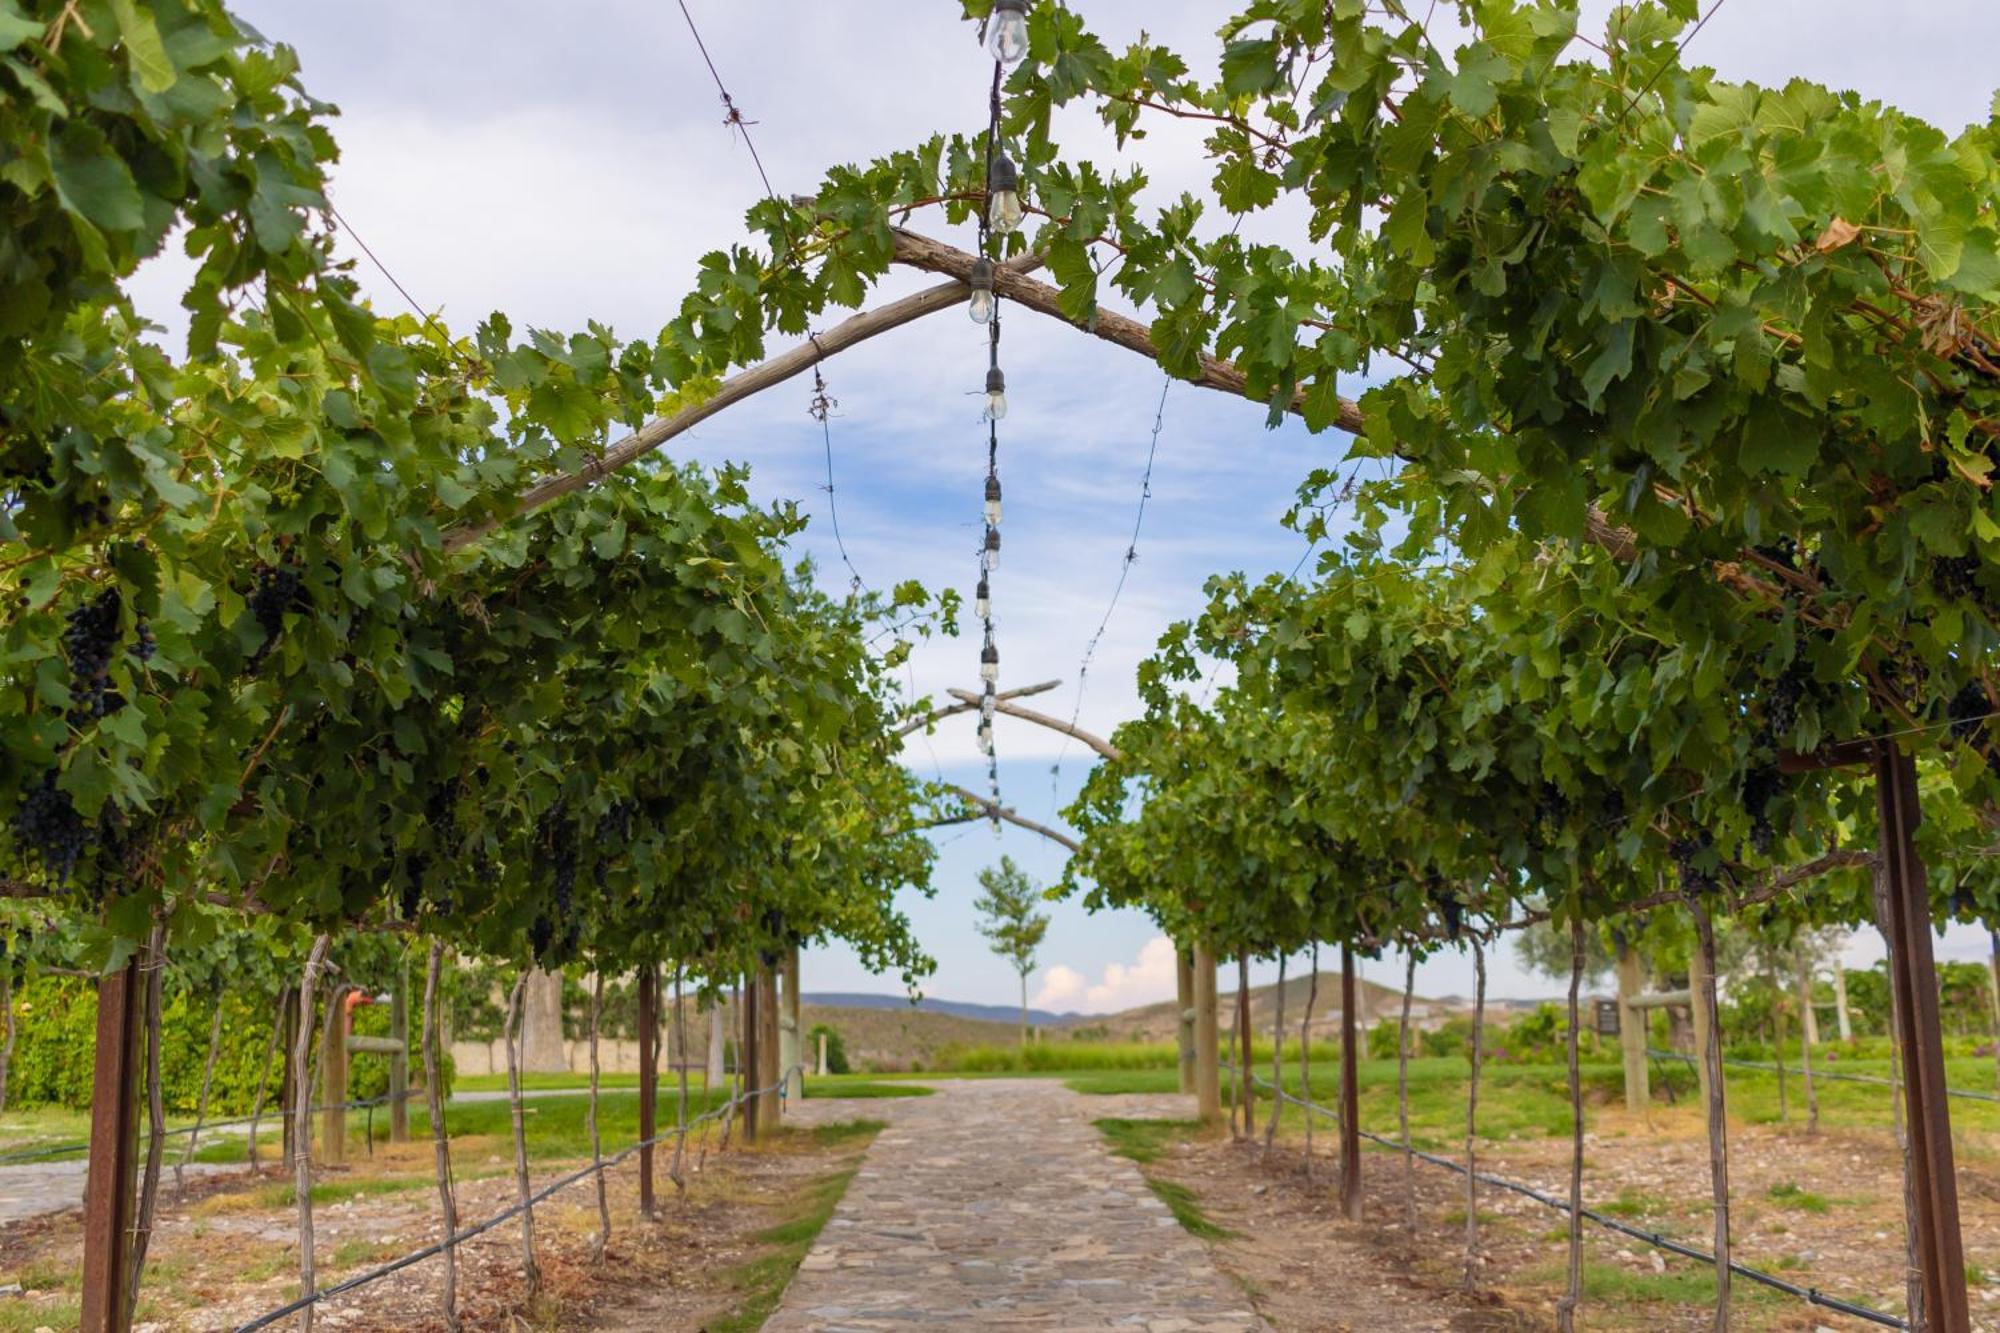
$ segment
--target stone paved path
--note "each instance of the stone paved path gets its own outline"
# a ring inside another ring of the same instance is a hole
[[[1186,1233],[1150,1191],[1135,1164],[1109,1154],[1093,1118],[1134,1113],[1133,1099],[1082,1097],[1052,1079],[943,1081],[931,1097],[878,1104],[894,1111],[766,1328],[766,1332],[931,1329],[950,1326],[1021,1329],[1141,1329],[1156,1333],[1241,1333],[1265,1329],[1242,1291],[1216,1269],[1204,1244]]]

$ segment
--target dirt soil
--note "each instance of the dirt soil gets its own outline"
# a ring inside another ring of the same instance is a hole
[[[457,1286],[466,1330],[540,1328],[695,1329],[739,1306],[738,1269],[772,1251],[758,1235],[793,1214],[804,1186],[855,1165],[866,1139],[824,1145],[807,1132],[786,1132],[749,1150],[713,1151],[682,1197],[666,1177],[669,1151],[656,1167],[662,1207],[657,1222],[638,1218],[636,1160],[609,1174],[612,1238],[603,1265],[592,1263],[592,1241],[598,1222],[594,1189],[584,1180],[534,1209],[540,1294],[529,1297],[523,1279],[519,1224],[511,1220],[460,1247]],[[165,1182],[138,1320],[147,1333],[206,1333],[235,1327],[297,1295],[296,1211],[278,1173],[205,1177],[181,1200]],[[324,1287],[439,1239],[429,1144],[379,1145],[373,1160],[319,1177],[356,1186],[353,1196],[314,1208],[320,1286]],[[0,1283],[21,1281],[27,1292],[8,1301],[5,1328],[75,1327],[76,1276],[81,1264],[80,1210],[0,1229]],[[321,1306],[317,1322],[324,1328],[428,1333],[446,1327],[439,1308],[443,1263],[433,1258]],[[469,1179],[465,1154],[480,1144],[458,1140],[457,1207],[462,1226],[511,1206],[516,1189],[504,1142],[491,1140]],[[531,1177],[537,1188],[580,1164],[536,1163]]]
[[[1220,1137],[1179,1141],[1143,1169],[1193,1190],[1208,1218],[1238,1235],[1216,1245],[1218,1261],[1251,1291],[1261,1312],[1279,1329],[1515,1330],[1552,1328],[1565,1277],[1567,1217],[1526,1197],[1480,1188],[1480,1294],[1463,1294],[1465,1200],[1463,1176],[1418,1161],[1407,1184],[1399,1153],[1363,1146],[1364,1220],[1356,1225],[1340,1218],[1333,1126],[1316,1127],[1311,1183],[1296,1120],[1291,1116],[1268,1158],[1260,1140],[1250,1145]],[[1793,1282],[1900,1316],[1905,1307],[1901,1159],[1887,1131],[1734,1126],[1729,1137],[1735,1259]],[[1706,1135],[1698,1117],[1688,1108],[1657,1108],[1646,1118],[1594,1107],[1586,1144],[1585,1203],[1631,1224],[1708,1250],[1712,1242]],[[1587,1330],[1705,1330],[1713,1325],[1708,1269],[1585,1222],[1586,1285],[1577,1325]],[[1975,1329],[2000,1331],[2000,1166],[1988,1144],[1959,1144],[1961,1208]],[[1738,1279],[1731,1304],[1735,1328],[1797,1332],[1860,1329],[1872,1326]],[[1539,1138],[1480,1144],[1480,1168],[1560,1197],[1567,1195],[1568,1142]],[[1405,1228],[1407,1201],[1414,1201],[1415,1234]]]

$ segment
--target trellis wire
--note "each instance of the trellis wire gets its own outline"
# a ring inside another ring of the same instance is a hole
[[[1759,1284],[1803,1300],[1808,1304],[1887,1328],[1906,1329],[1910,1326],[1897,1316],[1804,1287],[1732,1260],[1729,1271]],[[1609,1230],[1666,1251],[1714,1267],[1715,1255],[1653,1232],[1637,1228],[1589,1208],[1581,1208],[1579,1216]],[[1567,1214],[1569,1202],[1544,1193],[1533,1187],[1483,1172],[1469,1172],[1463,1164],[1441,1156],[1412,1148],[1411,1155],[1427,1163],[1463,1175],[1469,1174],[1479,1183],[1506,1190]],[[1337,1120],[1334,1112],[1273,1086],[1252,1071],[1251,1082],[1311,1114]],[[1357,1135],[1378,1145],[1402,1152],[1405,1146],[1398,1140],[1356,1127]],[[1235,1071],[1230,1062],[1220,1061],[1221,1067]]]
[[[793,1071],[803,1073],[803,1066],[795,1064],[781,1074],[777,1085],[733,1093],[725,1102],[670,1130],[632,1144],[611,1157],[586,1166],[543,1187],[528,1198],[479,1223],[459,1228],[451,1238],[435,1243],[333,1285],[319,1289],[236,1327],[235,1333],[251,1333],[335,1297],[345,1295],[443,1253],[514,1218],[570,1186],[618,1166],[644,1148],[658,1145],[739,1107],[744,1101],[775,1091],[783,1104],[786,1086]]]
[[[1824,1070],[1816,1066],[1811,1073],[1812,1080],[1839,1080],[1892,1088],[1902,1086],[1897,1081],[1878,1076]],[[2000,1104],[2000,1095],[1948,1087],[1944,1089],[1946,1096]],[[1777,1064],[1726,1057],[1721,1060],[1722,1065],[1772,1072],[1779,1068]],[[1678,1060],[1693,1066],[1693,1057],[1683,1052],[1648,1047],[1646,1052],[1652,1057]]]
[[[14,1151],[0,1155],[0,1166],[19,1165],[53,1159],[87,1151],[90,1145],[86,1140],[62,1144]],[[318,1113],[330,1109],[353,1110],[367,1110],[389,1104],[396,1099],[389,1093],[374,1098],[353,1100],[335,1104],[315,1104],[309,1108],[309,1113]],[[199,1126],[202,1133],[251,1123],[253,1119],[269,1120],[269,1116],[253,1117],[247,1115],[228,1119],[203,1121]],[[162,1139],[171,1139],[194,1132],[197,1126],[190,1124],[164,1130]],[[405,1092],[402,1099],[408,1101],[421,1093]],[[149,1136],[142,1131],[139,1137],[143,1143]]]

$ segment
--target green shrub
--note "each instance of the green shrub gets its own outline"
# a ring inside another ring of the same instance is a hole
[[[171,988],[163,995],[161,1082],[167,1116],[177,1120],[191,1118],[196,1110],[216,1003],[222,1006],[223,1026],[208,1109],[211,1119],[248,1114],[254,1100],[277,1009],[271,998],[228,989],[216,996]],[[42,977],[18,989],[14,998],[17,1040],[7,1086],[10,1106],[53,1104],[76,1110],[88,1109],[92,1096],[96,1011],[96,989],[86,978]],[[350,1098],[365,1099],[386,1094],[389,1062],[386,1056],[356,1053],[350,1061]],[[366,1035],[388,1035],[388,1005],[357,1008],[355,1030]],[[266,1090],[266,1107],[276,1104],[283,1055],[273,1053]],[[454,1072],[447,1054],[439,1079],[448,1092]],[[421,1081],[421,1060],[413,1051],[412,1082]]]

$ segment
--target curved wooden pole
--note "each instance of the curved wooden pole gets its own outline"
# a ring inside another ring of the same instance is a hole
[[[955,692],[962,701],[912,719],[900,727],[895,734],[903,736],[950,716],[976,710],[979,706],[979,696],[973,695],[968,703],[966,692]],[[1057,688],[1061,680],[1051,680],[999,693],[995,696],[998,702],[1045,692]]]
[[[1072,737],[1088,746],[1106,759],[1119,760],[1122,753],[1108,741],[1058,718],[1008,702],[1005,696],[996,696],[996,711],[1036,724]],[[974,708],[979,706],[982,697],[966,690],[952,689],[947,693]]]
[[[1080,851],[1080,844],[1073,839],[1047,826],[1017,814],[1009,807],[1001,806],[957,784],[944,783],[944,786],[976,808],[976,812],[955,818],[942,818],[916,827],[935,827],[952,824],[970,822],[975,819],[995,817],[1040,835],[1074,853]]]
[[[669,416],[651,419],[634,433],[612,444],[582,468],[541,481],[520,494],[514,515],[526,514],[560,497],[592,485],[732,405],[809,370],[819,362],[868,339],[941,310],[957,307],[968,299],[970,289],[963,280],[953,279],[872,310],[855,314],[825,333],[809,336],[805,342],[725,379],[714,394]],[[499,527],[503,520],[465,526],[446,534],[445,550],[459,550]],[[1017,276],[1040,266],[1043,258],[1030,254],[998,266],[999,272]]]

